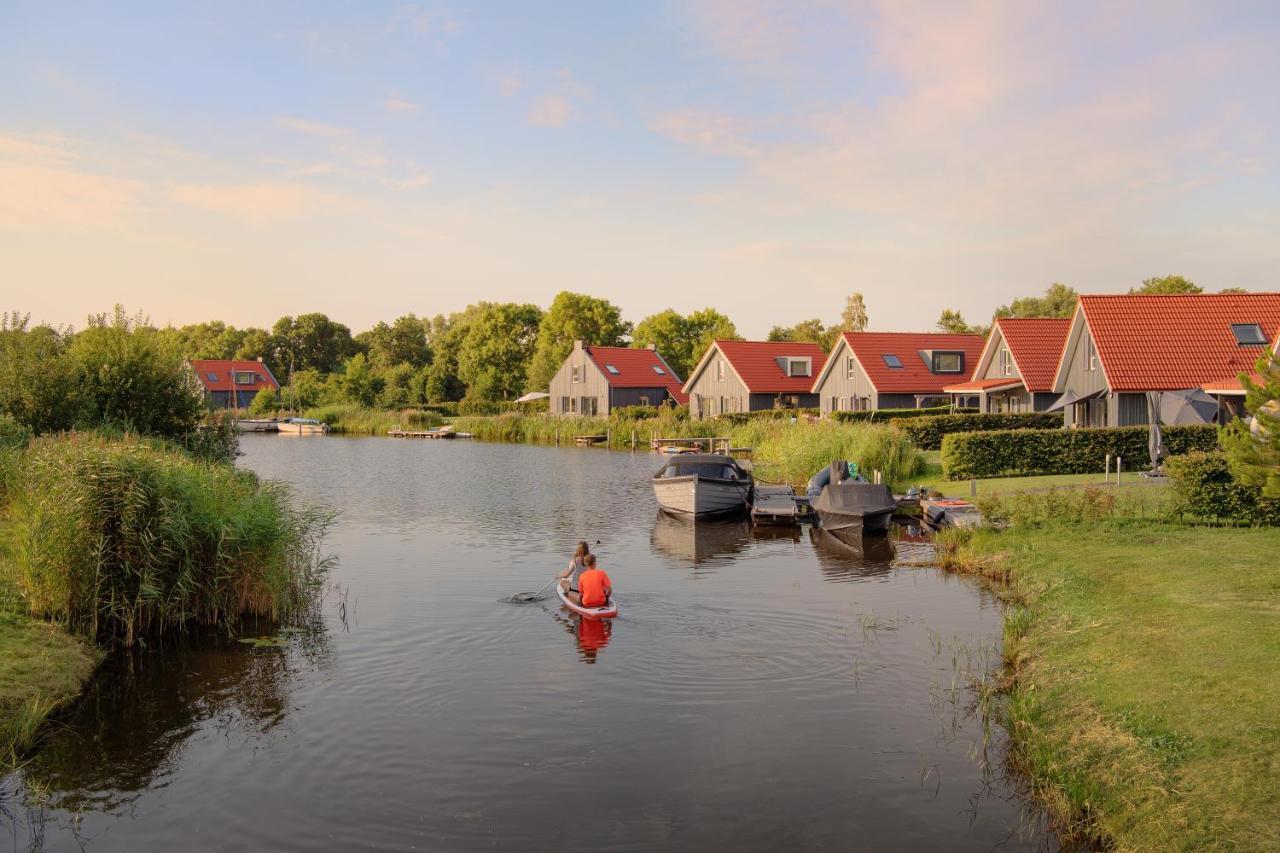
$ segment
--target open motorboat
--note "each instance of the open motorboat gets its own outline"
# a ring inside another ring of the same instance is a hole
[[[670,458],[653,477],[655,495],[660,507],[667,512],[683,516],[698,518],[746,511],[751,502],[754,483],[751,473],[730,456],[718,454],[682,454]]]
[[[278,422],[278,432],[283,435],[304,435],[327,434],[329,430],[328,424],[314,419],[295,417]]]
[[[812,508],[819,518],[822,528],[832,532],[839,531],[869,533],[886,532],[898,503],[887,485],[868,482],[858,471],[856,465],[838,460],[814,475],[808,483],[808,492]]]

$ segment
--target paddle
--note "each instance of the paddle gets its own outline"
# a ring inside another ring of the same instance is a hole
[[[542,588],[534,593],[518,593],[513,595],[511,601],[526,602],[537,600],[541,595],[544,592],[559,580],[559,576],[555,577]]]

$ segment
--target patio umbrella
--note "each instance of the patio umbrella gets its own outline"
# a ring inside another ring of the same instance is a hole
[[[1160,420],[1167,425],[1205,424],[1214,422],[1217,416],[1219,405],[1217,400],[1200,389],[1164,392],[1160,397]]]
[[[1154,472],[1159,469],[1161,460],[1165,455],[1160,424],[1161,392],[1147,392],[1146,397],[1148,408],[1148,418],[1150,427],[1148,448],[1151,460],[1151,468]]]
[[[532,391],[516,399],[516,403],[522,403],[549,398],[550,394],[546,392]]]
[[[1048,412],[1062,410],[1081,399],[1080,395],[1073,391],[1068,391],[1063,394],[1051,405],[1045,410]]]

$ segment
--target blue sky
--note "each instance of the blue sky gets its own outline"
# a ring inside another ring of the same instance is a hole
[[[848,291],[864,292],[874,329],[926,330],[944,306],[984,320],[997,305],[1061,281],[1090,292],[1122,291],[1149,275],[1179,272],[1210,288],[1279,289],[1277,150],[1280,14],[1274,4],[786,3],[706,0],[679,4],[553,3],[4,4],[0,13],[0,243],[6,306],[68,324],[120,301],[165,323],[220,318],[238,325],[265,325],[282,314],[321,310],[359,330],[402,313],[447,313],[481,298],[546,303],[565,287],[611,298],[634,320],[664,308],[719,307],[750,336],[809,317],[835,320]]]

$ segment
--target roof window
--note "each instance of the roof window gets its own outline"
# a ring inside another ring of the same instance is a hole
[[[606,369],[610,374],[615,375],[619,375],[619,371],[614,365],[610,364],[606,364]]]
[[[666,375],[666,371],[660,366],[656,365],[652,365],[652,368],[655,373],[659,375]]]
[[[211,372],[206,374],[209,381],[214,382],[218,382],[218,374]]]
[[[807,357],[799,358],[788,358],[788,364],[787,375],[790,377],[807,377],[811,375],[811,371],[812,359]]]
[[[964,362],[964,356],[962,352],[934,351],[932,355],[932,372],[936,374],[957,374],[963,372]]]
[[[1233,323],[1230,328],[1238,344],[1242,346],[1249,346],[1264,345],[1268,343],[1259,324],[1255,323]]]
[[[884,362],[889,368],[898,369],[902,369],[903,365],[902,362],[898,356],[893,354],[883,354],[882,358]]]

